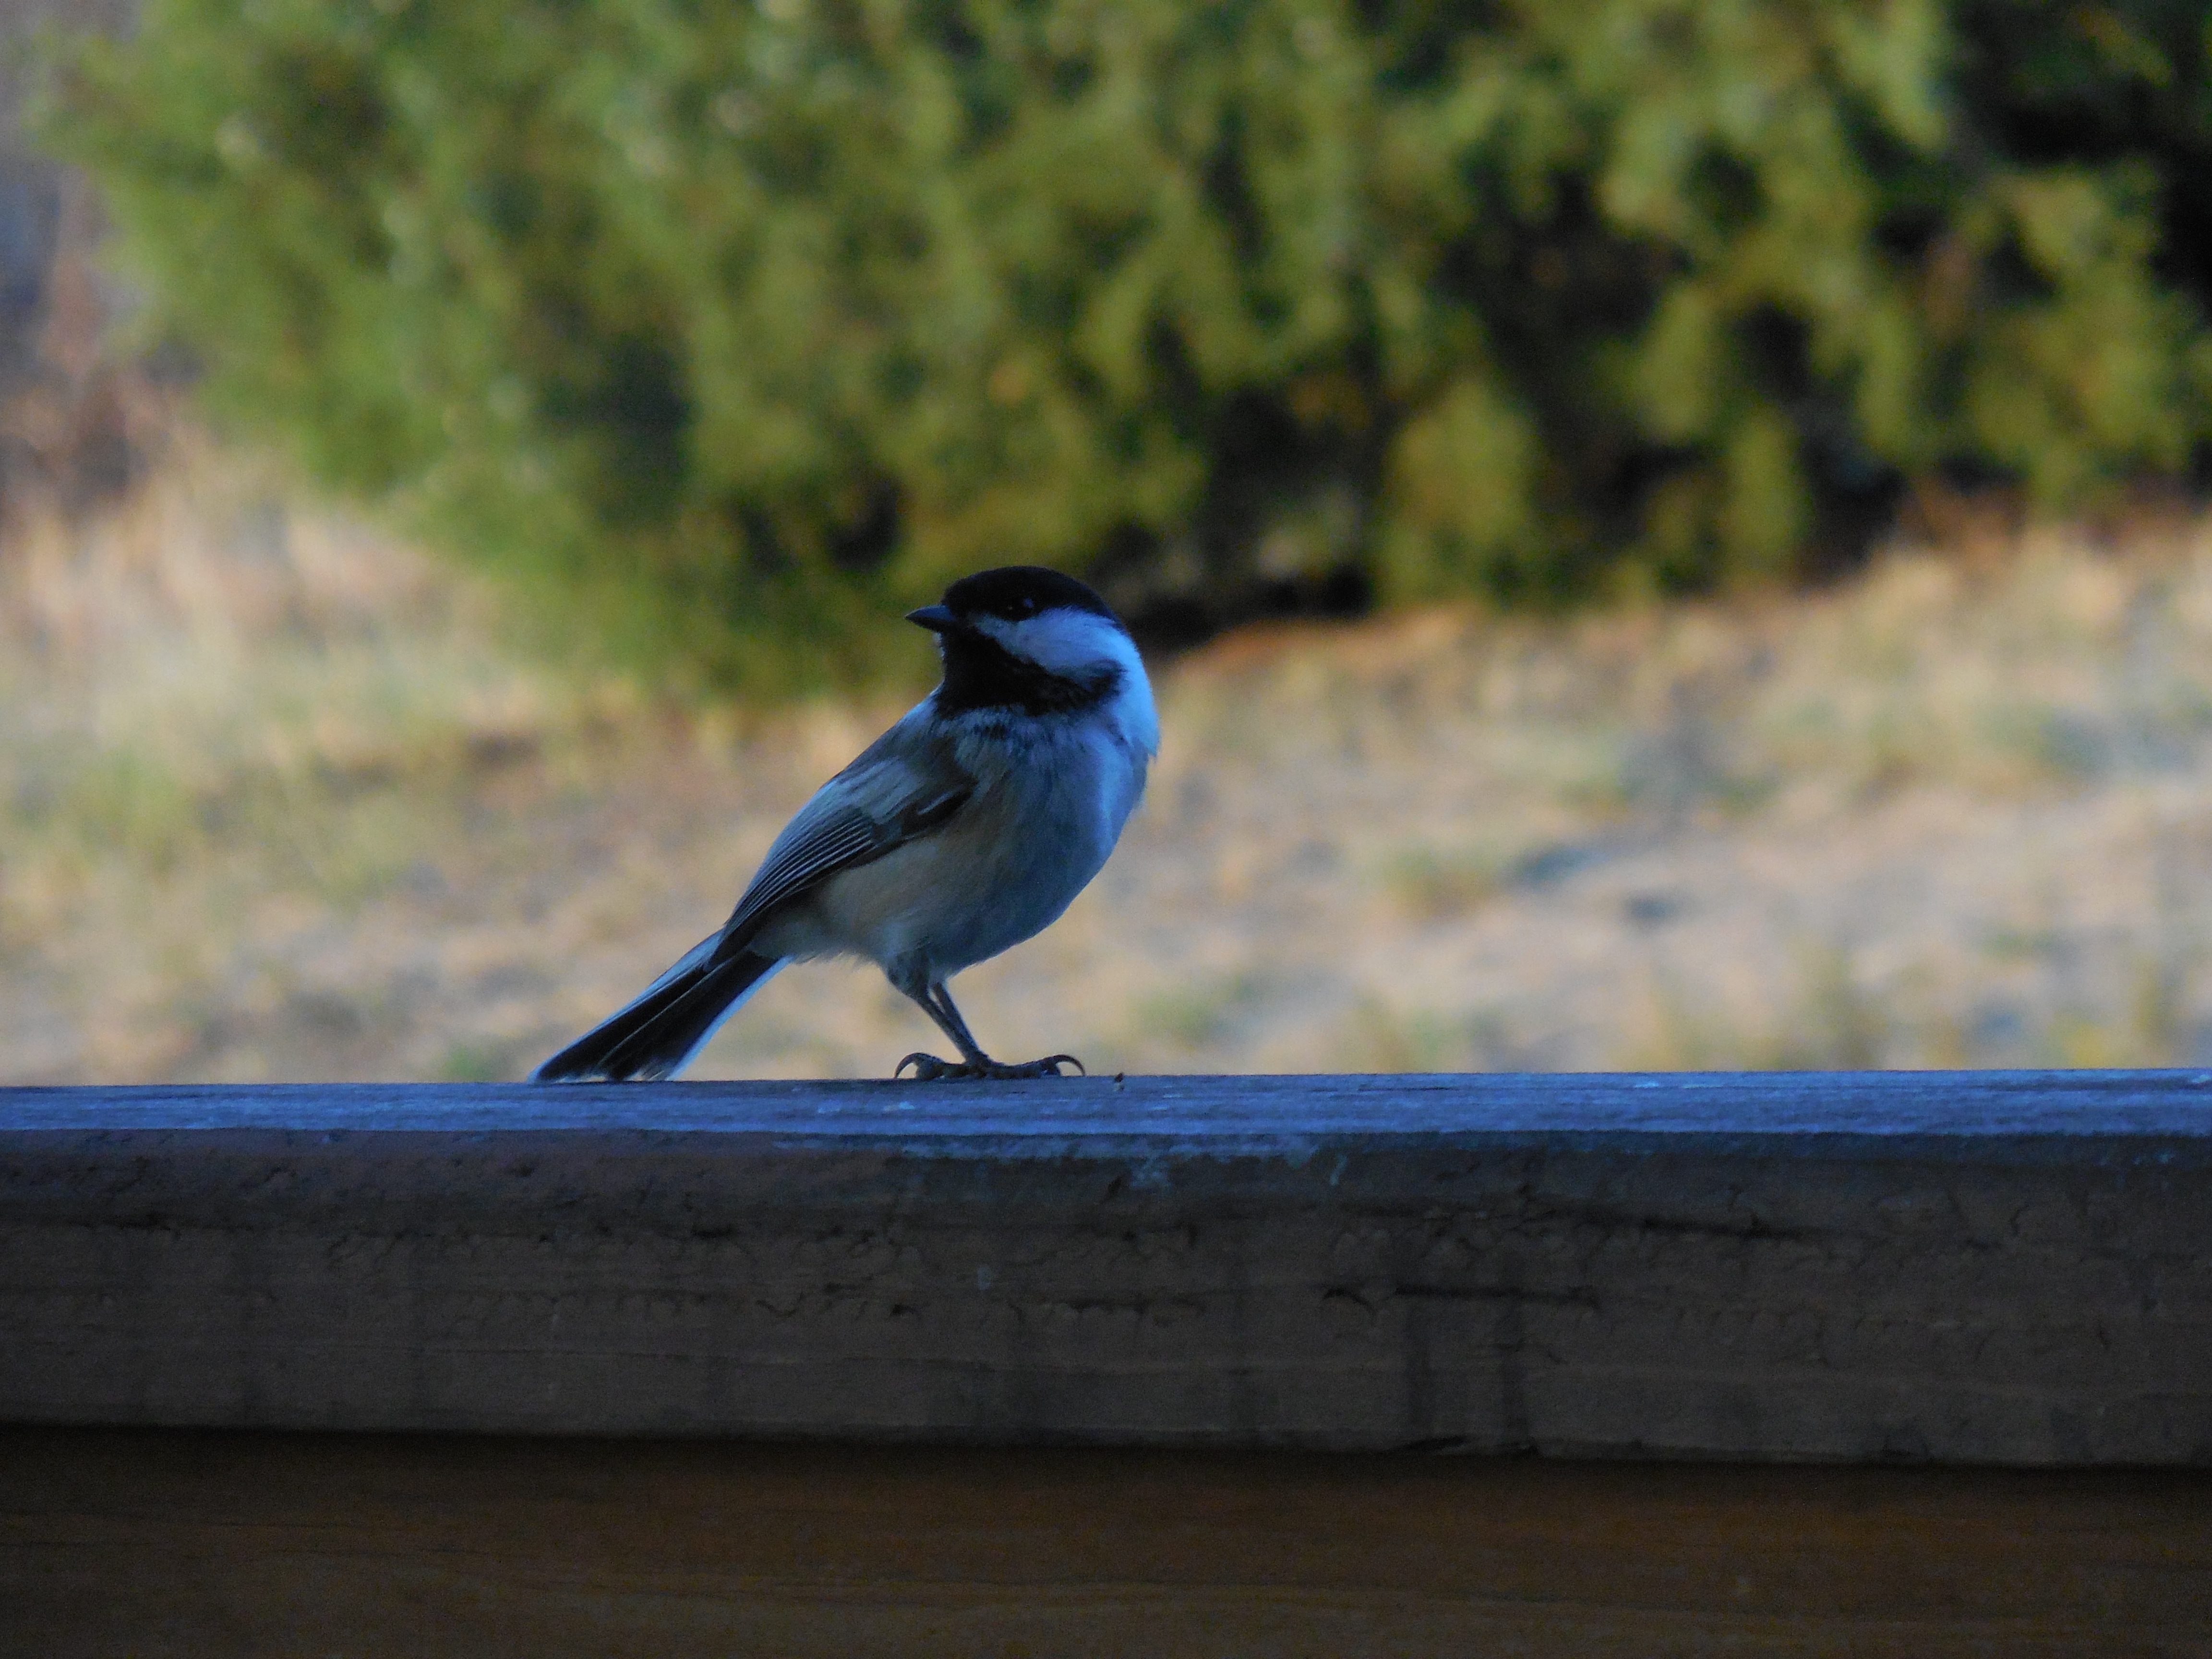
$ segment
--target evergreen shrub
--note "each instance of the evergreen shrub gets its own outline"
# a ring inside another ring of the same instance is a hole
[[[42,124],[52,145],[97,175],[161,331],[191,348],[222,416],[288,444],[328,484],[393,505],[428,533],[569,603],[591,629],[673,675],[770,690],[868,673],[869,620],[981,564],[1035,560],[1089,574],[1158,634],[1277,609],[1454,594],[1540,604],[1799,574],[1850,553],[1919,479],[2006,483],[2057,508],[2136,479],[2201,473],[2212,435],[2212,23],[2191,0],[149,0],[135,33],[60,46]]]

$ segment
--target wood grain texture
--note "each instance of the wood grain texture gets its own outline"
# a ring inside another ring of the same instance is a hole
[[[1491,1654],[1637,1659],[1728,1652],[1874,1659],[2194,1657],[2212,1650],[2212,1477],[2196,1473],[1782,1468],[1299,1454],[1002,1451],[78,1431],[0,1432],[0,1650],[54,1659],[289,1659],[299,1655],[453,1659],[806,1656]]]
[[[1098,1079],[1017,1085],[777,1084],[537,1089],[490,1085],[0,1091],[0,1422],[1383,1449],[2081,1466],[2212,1464],[2212,1076],[2160,1073]]]

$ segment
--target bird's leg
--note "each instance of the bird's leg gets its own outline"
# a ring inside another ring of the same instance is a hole
[[[975,1042],[948,996],[941,1006],[937,999],[939,987],[922,975],[893,975],[893,986],[919,1006],[954,1043],[963,1057],[957,1065],[919,1050],[902,1058],[895,1070],[895,1078],[902,1074],[908,1065],[915,1066],[919,1080],[928,1081],[949,1076],[981,1076],[991,1063]]]
[[[975,1042],[945,986],[938,981],[927,983],[923,994],[923,1004],[941,1030],[956,1044],[967,1066],[985,1067],[992,1063]]]
[[[894,1071],[896,1078],[911,1064],[918,1081],[963,1079],[1018,1079],[1060,1076],[1063,1063],[1084,1069],[1080,1061],[1072,1055],[1058,1054],[1030,1062],[1010,1065],[991,1060],[974,1040],[944,983],[914,975],[915,984],[901,982],[904,975],[893,977],[893,985],[921,1006],[959,1050],[963,1060],[957,1065],[921,1051],[906,1055]]]

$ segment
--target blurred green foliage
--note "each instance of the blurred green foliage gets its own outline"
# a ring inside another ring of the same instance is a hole
[[[865,673],[881,631],[851,626],[981,564],[1034,559],[1088,573],[1159,630],[1297,604],[1474,593],[1517,603],[1702,587],[1814,568],[1860,544],[1916,479],[2007,482],[2057,507],[2131,479],[2201,471],[2212,434],[2212,25],[2195,0],[1501,0],[1490,4],[1159,0],[149,0],[135,34],[62,46],[42,122],[51,144],[99,177],[163,330],[192,348],[222,413],[289,444],[325,481],[398,504],[434,537],[572,602],[617,647],[723,685],[774,688]]]

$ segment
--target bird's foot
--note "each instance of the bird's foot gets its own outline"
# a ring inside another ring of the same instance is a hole
[[[1018,1080],[1062,1076],[1061,1066],[1073,1066],[1079,1073],[1087,1073],[1081,1061],[1070,1054],[1057,1054],[1027,1062],[1007,1064],[981,1056],[975,1061],[951,1062],[919,1050],[904,1057],[895,1070],[894,1079],[901,1078],[910,1065],[915,1068],[915,1079],[922,1082],[959,1079]]]

